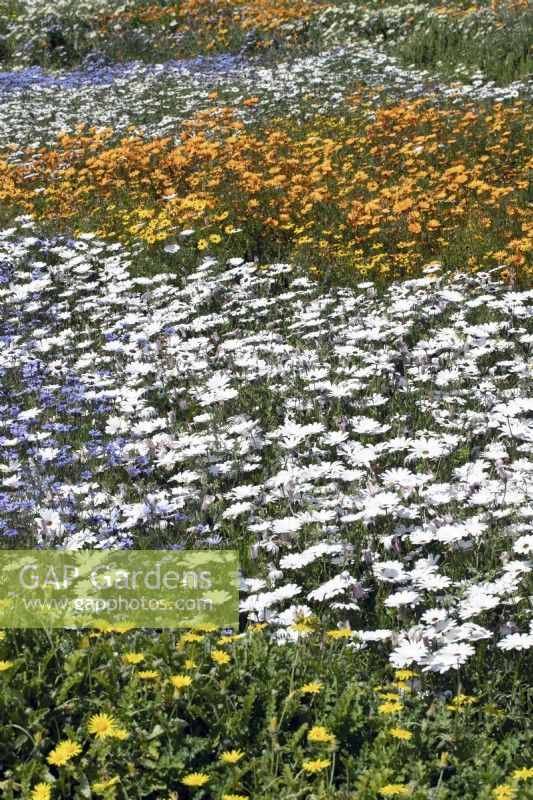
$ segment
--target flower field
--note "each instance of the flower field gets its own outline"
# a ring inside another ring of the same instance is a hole
[[[2,0],[0,9],[0,541],[4,550],[238,550],[240,561],[240,629],[156,630],[104,625],[94,630],[0,630],[0,796],[9,800],[297,800],[504,800],[533,798],[533,661],[533,284],[531,7],[519,0],[446,3],[325,0],[58,1]]]

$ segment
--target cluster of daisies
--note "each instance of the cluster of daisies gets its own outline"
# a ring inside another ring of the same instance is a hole
[[[134,278],[131,253],[118,244],[106,244],[87,234],[76,240],[37,238],[32,221],[22,216],[16,226],[0,232],[1,349],[0,354],[0,530],[5,548],[215,548],[241,551],[242,611],[252,621],[267,621],[280,643],[311,635],[315,615],[339,627],[348,647],[385,647],[393,665],[442,672],[462,666],[479,645],[513,653],[533,645],[530,601],[533,497],[531,365],[533,291],[510,291],[490,274],[441,276],[438,264],[430,265],[422,279],[394,284],[381,293],[370,282],[326,292],[285,264],[202,261],[194,273],[182,277],[172,270],[175,247],[167,246],[168,272]]]
[[[379,105],[374,98],[415,99],[425,94],[434,97],[437,103],[463,104],[469,102],[478,104],[503,102],[530,97],[532,88],[526,79],[500,88],[480,77],[464,82],[438,82],[427,71],[402,68],[396,59],[370,43],[361,42],[271,64],[227,55],[170,61],[160,64],[129,63],[88,65],[77,70],[51,73],[36,67],[0,73],[0,147],[15,146],[11,158],[19,161],[25,159],[25,147],[53,144],[59,134],[73,131],[80,125],[112,128],[119,135],[127,134],[133,125],[150,137],[170,136],[177,141],[180,124],[195,114],[220,103],[233,109],[245,125],[275,116],[303,121],[319,114],[337,113],[346,107],[347,99],[364,86],[369,97],[368,114],[372,115]],[[254,106],[242,103],[253,95],[256,99]]]

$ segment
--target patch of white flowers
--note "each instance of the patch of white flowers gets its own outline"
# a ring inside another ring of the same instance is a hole
[[[186,278],[169,272],[141,278],[130,275],[131,255],[118,244],[106,245],[88,234],[75,241],[37,239],[31,220],[22,217],[21,226],[0,232],[1,393],[0,398],[0,532],[5,547],[113,548],[150,546],[239,548],[244,572],[242,610],[254,620],[267,620],[281,642],[299,637],[290,625],[309,612],[351,628],[353,647],[387,647],[395,667],[417,664],[439,673],[463,665],[479,643],[512,652],[529,648],[533,640],[530,600],[533,540],[532,291],[510,291],[488,274],[427,277],[391,285],[381,296],[370,282],[326,293],[287,264],[247,264],[236,258],[224,265],[207,258]]]

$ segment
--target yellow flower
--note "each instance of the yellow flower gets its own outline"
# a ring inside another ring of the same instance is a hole
[[[330,759],[319,759],[312,761],[307,761],[303,762],[302,766],[303,770],[310,773],[314,773],[319,772],[329,767],[331,763]]]
[[[322,726],[313,726],[308,734],[308,741],[315,742],[336,744],[336,738],[332,733],[328,732],[326,728]]]
[[[230,644],[239,639],[243,638],[246,634],[233,634],[231,635],[225,635],[219,638],[216,643],[218,645]]]
[[[48,783],[40,782],[32,789],[31,796],[31,800],[50,800],[51,796],[51,785]]]
[[[252,632],[259,632],[268,627],[267,623],[256,623],[252,625],[251,625],[249,629]]]
[[[518,781],[522,780],[526,780],[533,777],[533,768],[532,767],[528,768],[524,768],[516,770],[511,774],[514,780]]]
[[[122,658],[123,662],[127,664],[137,664],[143,661],[145,657],[143,653],[135,653],[131,652],[123,655]]]
[[[239,761],[245,756],[245,752],[241,750],[232,750],[230,751],[225,751],[221,753],[219,759],[222,763],[231,764],[235,764]]]
[[[249,800],[248,796],[232,794],[226,794],[222,795],[222,800]]]
[[[185,675],[178,674],[180,675],[171,676],[170,681],[174,688],[178,691],[191,685],[192,683],[192,677]]]
[[[326,631],[326,636],[332,639],[350,638],[353,633],[351,629],[343,629],[335,629]]]
[[[186,659],[184,663],[184,667],[189,670],[195,669],[197,665],[196,664],[193,659]]]
[[[408,680],[417,676],[419,674],[409,669],[400,669],[396,670],[394,674],[396,679],[400,681]]]
[[[6,671],[8,670],[14,666],[14,662],[10,661],[0,660],[0,672]]]
[[[514,788],[507,784],[501,784],[493,789],[492,794],[495,800],[511,800],[516,796],[516,792]]]
[[[390,784],[380,788],[379,793],[383,796],[405,796],[410,793],[408,787],[404,784]]]
[[[120,782],[120,776],[116,775],[106,781],[93,783],[91,786],[92,791],[98,794],[104,793],[108,789]]]
[[[206,784],[209,780],[209,776],[204,773],[199,773],[193,772],[185,776],[181,781],[182,784],[189,787],[200,787]]]
[[[458,694],[452,701],[450,705],[447,705],[447,709],[451,711],[462,712],[464,711],[464,706],[471,705],[478,702],[478,698],[473,697],[462,694]]]
[[[6,634],[4,630],[0,630],[0,641],[1,641],[5,640],[6,636]]]
[[[219,650],[213,650],[210,655],[212,660],[216,663],[220,665],[224,665],[230,663],[231,659],[229,655],[223,651]]]
[[[325,685],[321,682],[310,682],[300,687],[300,692],[303,694],[319,694],[323,689]]]
[[[217,234],[213,234],[209,236],[209,241],[215,244],[221,243],[220,242],[221,240],[221,236]]]
[[[144,671],[140,671],[137,673],[138,677],[142,680],[156,680],[159,676],[159,672],[155,670],[146,670]]]
[[[109,736],[118,740],[123,741],[127,739],[129,735],[127,730],[120,728],[116,728],[113,732],[109,734]]]
[[[87,728],[89,733],[95,734],[97,738],[106,738],[113,735],[113,733],[116,727],[116,721],[114,717],[104,713],[102,714],[93,715],[90,719]]]
[[[382,714],[386,714],[397,713],[403,710],[403,704],[399,702],[386,702],[381,704],[378,708],[378,712]]]
[[[314,630],[308,623],[304,622],[300,622],[291,625],[290,627],[293,631],[305,634],[310,634],[314,632]]]
[[[71,740],[64,740],[56,745],[56,746],[47,757],[47,763],[48,763],[54,766],[62,766],[68,762],[72,758],[78,755],[82,752],[81,746],[77,743]]]
[[[209,245],[209,242],[205,239],[200,239],[197,245],[198,250],[202,251],[206,249]]]
[[[193,633],[192,632],[184,634],[180,637],[179,641],[176,646],[180,648],[183,644],[195,642],[199,642],[203,640],[204,636],[199,634]]]
[[[407,741],[413,738],[413,733],[403,728],[396,727],[389,729],[389,734],[394,738]]]

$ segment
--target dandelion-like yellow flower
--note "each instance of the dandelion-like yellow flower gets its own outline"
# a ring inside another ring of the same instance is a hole
[[[137,664],[142,662],[145,658],[144,654],[140,653],[135,653],[131,652],[123,655],[122,659],[125,664]]]
[[[316,773],[322,771],[330,766],[332,760],[328,759],[318,759],[316,760],[311,760],[303,762],[302,767],[303,770],[310,773]]]
[[[391,796],[406,796],[410,794],[409,788],[404,784],[390,784],[382,787],[379,791],[381,795],[386,797]]]
[[[98,738],[106,738],[113,735],[116,728],[116,719],[112,716],[104,713],[102,714],[93,715],[90,719],[87,728],[88,732],[95,735]]]
[[[178,674],[180,675],[175,675],[170,677],[170,681],[174,688],[178,691],[191,685],[192,683],[192,677],[185,675]]]
[[[180,782],[184,785],[193,788],[202,786],[209,782],[209,777],[206,773],[201,773],[193,772],[185,776]]]
[[[336,742],[336,737],[328,731],[325,727],[321,726],[313,726],[309,732],[307,737],[310,742],[326,743],[335,744]]]
[[[127,730],[122,728],[116,728],[113,732],[109,734],[111,738],[114,738],[120,741],[122,741],[126,740],[129,736],[129,734]]]
[[[6,671],[10,669],[14,666],[14,661],[0,660],[0,672]]]
[[[82,752],[81,746],[77,743],[71,740],[64,740],[56,745],[56,746],[50,753],[47,758],[47,763],[54,766],[62,766]]]
[[[223,651],[219,650],[213,650],[210,655],[212,660],[216,663],[220,665],[224,665],[230,663],[231,659],[229,655]]]
[[[533,778],[533,767],[528,768],[524,768],[515,770],[512,774],[513,779],[517,781],[526,780]]]
[[[51,785],[48,783],[40,782],[32,789],[31,796],[31,800],[50,800],[51,796]]]
[[[464,712],[466,706],[468,706],[478,702],[478,698],[473,697],[462,694],[458,694],[451,702],[451,704],[447,705],[447,709],[451,711],[458,712]]]
[[[516,797],[516,793],[515,788],[507,784],[501,784],[493,789],[492,794],[495,800],[511,800]]]
[[[402,703],[398,702],[385,702],[380,705],[377,710],[381,714],[388,714],[397,713],[402,711],[404,707]]]
[[[324,684],[321,682],[310,682],[300,687],[300,692],[303,694],[317,694],[321,692],[324,688]]]
[[[190,632],[182,635],[177,643],[176,647],[181,648],[182,645],[188,643],[193,643],[200,642],[204,639],[203,635]]]
[[[137,673],[138,678],[142,680],[156,680],[159,676],[159,672],[155,670],[144,670]]]
[[[314,632],[314,629],[307,623],[303,622],[299,622],[294,624],[290,626],[290,629],[296,632],[304,634],[310,634]]]
[[[200,239],[198,242],[197,246],[198,250],[202,251],[206,249],[209,245],[209,242],[205,239]]]
[[[412,678],[417,677],[418,673],[408,669],[400,669],[396,670],[394,674],[396,679],[401,681],[408,680]]]
[[[406,729],[398,727],[389,729],[389,734],[394,738],[401,740],[408,741],[413,738],[413,733]]]
[[[245,756],[245,752],[241,750],[232,750],[230,751],[225,751],[221,753],[219,759],[222,763],[229,764],[235,764],[241,760]]]
[[[184,665],[185,669],[191,670],[196,668],[196,661],[195,663],[193,659],[189,659],[185,660]]]
[[[353,633],[351,629],[334,629],[326,631],[326,636],[334,640],[345,638],[350,638]]]
[[[222,800],[249,800],[248,796],[233,794],[226,794],[222,795]]]
[[[102,794],[108,789],[114,786],[120,782],[120,776],[116,775],[106,781],[93,783],[91,786],[92,791],[98,794]]]
[[[5,640],[6,636],[6,634],[4,630],[0,630],[0,641],[1,641]]]

